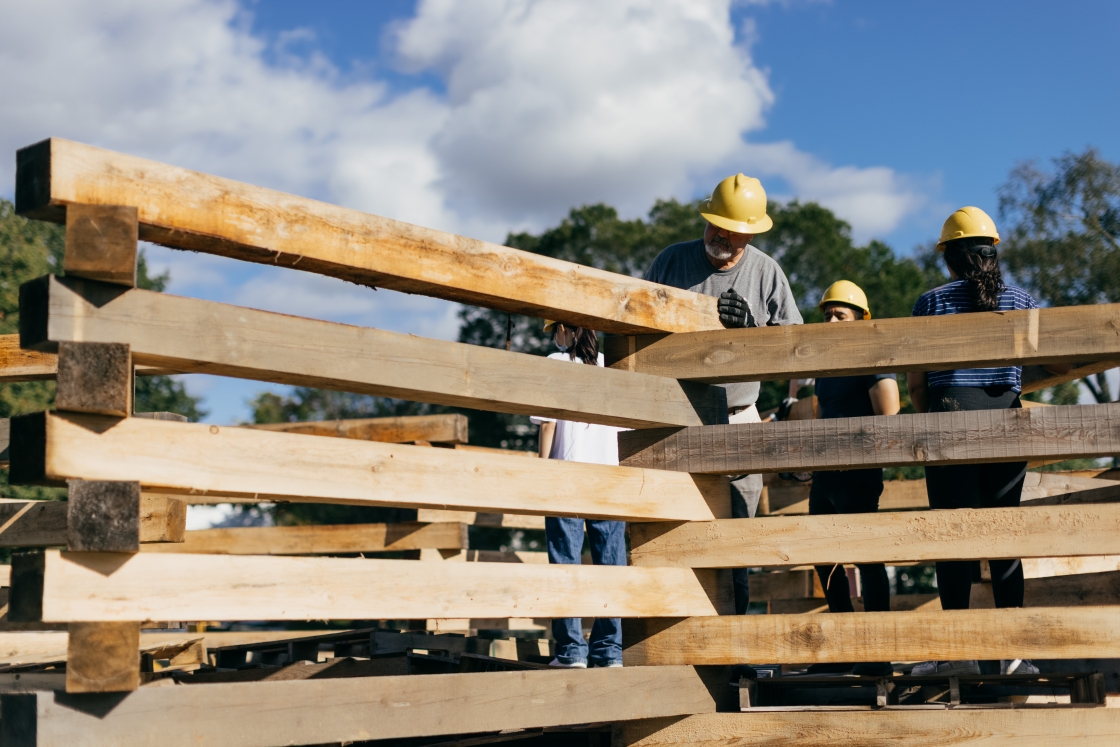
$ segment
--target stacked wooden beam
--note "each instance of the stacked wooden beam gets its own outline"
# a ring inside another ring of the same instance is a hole
[[[21,288],[21,349],[48,356],[21,366],[54,366],[59,392],[57,411],[12,419],[9,452],[13,482],[69,486],[65,551],[52,549],[15,556],[9,607],[11,620],[69,625],[66,690],[0,695],[0,742],[30,744],[315,744],[615,723],[618,744],[816,744],[846,733],[859,742],[943,743],[945,734],[972,729],[1009,741],[1037,735],[1115,742],[1120,724],[1105,711],[1006,711],[798,716],[716,713],[732,707],[726,665],[764,661],[792,664],[932,658],[1120,658],[1120,611],[1102,578],[1081,599],[1101,606],[1073,606],[1071,595],[1051,587],[1064,606],[840,615],[811,614],[731,615],[727,569],[751,565],[794,569],[783,579],[763,579],[773,600],[816,598],[807,565],[1007,557],[1110,556],[1120,554],[1120,519],[1111,485],[1018,509],[730,519],[728,476],[756,472],[1107,456],[1120,452],[1120,409],[1115,405],[728,426],[721,382],[982,365],[1068,361],[1098,366],[1120,358],[1115,306],[784,328],[722,330],[710,298],[60,140],[48,140],[18,153],[17,211],[67,224],[66,278],[44,277]],[[389,675],[378,665],[292,664],[276,679],[140,688],[140,621],[624,617],[624,657],[626,669]],[[140,365],[635,428],[620,436],[622,467],[569,463],[459,448],[433,448],[431,439],[373,443],[342,425],[272,429],[224,427],[130,417],[132,370]],[[153,293],[134,288],[137,239],[560,320],[619,334],[606,369]],[[146,494],[193,500],[301,501],[416,508],[421,526],[352,528],[346,541],[399,549],[422,542],[455,544],[433,521],[517,524],[510,516],[606,518],[631,522],[631,567],[313,557],[293,551],[342,547],[338,529],[294,529],[192,536],[176,552],[139,550],[141,501]]]

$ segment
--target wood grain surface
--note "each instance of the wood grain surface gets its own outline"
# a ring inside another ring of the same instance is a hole
[[[458,413],[447,414],[296,422],[261,424],[252,424],[245,426],[251,428],[309,435],[327,436],[393,443],[405,443],[419,441],[439,443],[466,444],[468,440],[468,417]]]
[[[240,555],[298,555],[415,550],[423,548],[458,549],[467,547],[467,525],[458,523],[425,524],[414,522],[403,522],[392,524],[349,524],[314,526],[239,527],[188,531],[182,543],[142,546],[142,551]]]

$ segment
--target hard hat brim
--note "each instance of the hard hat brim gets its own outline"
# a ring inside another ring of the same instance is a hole
[[[701,216],[708,222],[718,228],[741,234],[755,235],[769,231],[773,226],[773,220],[767,215],[752,223],[748,222],[733,221],[717,214],[700,211]]]
[[[994,241],[993,246],[998,246],[1001,241],[998,235],[996,236],[991,236],[990,234],[980,233],[970,233],[965,234],[941,241],[936,245],[936,251],[944,252],[946,243],[965,238],[992,238]]]

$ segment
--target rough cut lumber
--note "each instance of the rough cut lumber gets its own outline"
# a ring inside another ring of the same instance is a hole
[[[1120,740],[1120,710],[1109,708],[973,709],[898,709],[860,710],[842,708],[789,711],[750,710],[745,713],[717,713],[629,722],[615,726],[614,747],[733,747],[836,747],[842,744],[862,747],[1053,747],[1058,744],[1073,743],[1081,747],[1114,747]]]
[[[322,274],[360,284],[446,299],[560,321],[616,334],[662,331],[673,332],[721,328],[714,298],[486,242],[474,240],[270,190],[59,139],[50,139],[17,151],[16,211],[28,217],[62,222],[67,206],[74,203],[132,205],[139,209],[140,239],[168,246]]]
[[[1092,657],[1114,657],[1120,655],[1120,607],[1056,607],[1025,609],[978,609],[925,612],[867,612],[856,614],[750,615],[676,619],[625,620],[623,624],[623,655],[625,666],[686,664],[721,665],[758,661],[795,664],[861,661],[903,661],[975,659],[1054,659]]]
[[[0,587],[6,587],[10,586],[11,565],[0,565]]]
[[[417,520],[423,522],[459,522],[470,525],[494,527],[515,528],[543,530],[545,527],[544,516],[453,511],[422,508],[418,509]]]
[[[825,597],[814,570],[791,570],[787,572],[767,573],[753,573],[748,578],[751,600],[760,602],[777,600]]]
[[[67,661],[69,634],[65,626],[62,630],[41,631],[0,632],[0,664],[9,667],[20,667],[37,664],[60,664]],[[174,659],[188,658],[202,660],[199,655],[204,649],[203,634],[183,633],[152,633],[141,631],[139,641],[139,654],[146,654],[156,659]]]
[[[718,614],[725,605],[714,576],[685,569],[571,565],[555,566],[503,563],[444,563],[434,575],[429,564],[406,560],[158,554],[61,553],[49,550],[15,557],[10,613],[15,621],[39,619],[46,622],[204,619],[209,620],[420,619],[428,618],[701,616]]]
[[[1120,357],[1120,303],[1003,312],[983,312],[944,316],[883,319],[851,324],[788,325],[608,339],[605,353],[608,365],[625,370],[708,383],[720,383],[988,367],[998,365],[1092,361],[1105,357]]]
[[[19,334],[0,335],[0,382],[36,381],[54,379],[57,374],[57,355],[22,349],[19,344]]]
[[[862,468],[867,467],[1022,461],[1040,458],[1073,458],[1109,456],[1120,453],[1120,403],[1021,409],[936,413],[821,420],[623,431],[618,434],[620,460],[625,465],[703,474],[743,474],[763,472]]]
[[[66,674],[66,692],[71,693],[127,692],[139,688],[140,662],[140,622],[112,622],[106,623],[70,622],[69,627]]]
[[[323,436],[330,436],[363,440],[394,443],[406,443],[420,441],[439,443],[465,444],[468,439],[468,418],[461,414],[430,415],[338,420],[247,425],[250,428]]]
[[[184,541],[178,544],[146,545],[142,549],[147,552],[166,552],[241,555],[300,555],[415,550],[425,548],[458,549],[467,547],[467,525],[458,523],[424,524],[413,522],[392,524],[373,524],[228,528],[201,530],[186,532]]]
[[[63,266],[66,275],[74,276],[135,287],[137,278],[138,242],[138,213],[135,207],[123,206],[72,204],[66,210],[65,248]]]
[[[138,552],[140,544],[140,486],[138,482],[106,481],[72,479],[68,481],[67,520],[67,548],[71,550],[101,552]]]
[[[67,514],[72,505],[71,501],[0,501],[0,548],[67,546],[68,526]],[[181,542],[185,532],[186,504],[175,497],[145,494],[140,497],[139,518],[139,543],[156,543]],[[0,586],[8,586],[7,572],[4,570]],[[0,566],[1,570],[11,566]]]
[[[258,499],[495,511],[640,521],[663,520],[708,520],[730,514],[728,486],[725,479],[555,460],[528,460],[519,457],[271,432],[234,427],[72,414],[39,413],[12,419],[13,482],[55,482],[73,477],[100,480],[137,480],[146,488],[169,493],[217,493]]]
[[[1089,573],[1041,578],[1030,578],[1025,581],[1024,607],[1063,607],[1120,605],[1120,570],[1111,572]],[[973,584],[970,602],[971,608],[995,608],[991,583]]]
[[[1090,504],[1064,507],[1030,507],[836,515],[768,517],[680,523],[668,522],[631,525],[631,561],[634,565],[709,568],[877,563],[900,564],[910,561],[1031,558],[1061,555],[1095,555],[1120,553],[1120,504]]]
[[[423,561],[468,562],[487,562],[549,564],[548,552],[520,551],[511,551],[507,552],[469,549],[456,550],[421,549],[419,559]],[[590,555],[583,556],[584,564],[590,564]]]
[[[1120,571],[1120,555],[1074,557],[1023,558],[1024,578],[1042,578],[1114,571]]]
[[[689,667],[664,668],[528,671],[211,684],[197,687],[143,688],[126,696],[83,698],[81,702],[50,692],[6,695],[0,699],[0,735],[6,747],[91,747],[122,743],[135,747],[196,747],[201,744],[246,747],[350,743],[371,740],[473,733],[714,712],[725,682]]]
[[[727,422],[723,389],[547,359],[543,357],[303,318],[153,292],[47,275],[21,286],[21,345],[50,352],[60,342],[95,342],[128,344],[135,362],[180,370],[322,388],[517,414],[537,415],[627,427]]]
[[[58,345],[59,360],[55,405],[56,409],[123,417],[128,417],[132,411],[133,368],[128,346],[117,343],[73,342],[63,342]]]
[[[1120,361],[1114,360],[1112,361],[1102,361],[1074,364],[1074,368],[1069,373],[1056,375],[1047,371],[1040,366],[1024,366],[1022,373],[1022,393],[1026,394],[1038,391],[1070,381],[1076,381],[1120,366]]]

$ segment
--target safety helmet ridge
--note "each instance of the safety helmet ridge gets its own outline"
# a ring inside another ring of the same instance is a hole
[[[767,200],[766,194],[759,180],[740,173],[724,179],[717,185],[710,196],[701,202],[699,212],[706,221],[717,227],[736,233],[756,235],[770,230],[773,226],[773,220],[766,214]]]
[[[962,238],[981,237],[993,238],[995,246],[1001,242],[998,231],[993,220],[985,211],[973,206],[967,206],[959,209],[950,215],[946,220],[943,225],[939,241],[936,247],[938,251],[944,251],[946,242]]]
[[[825,305],[831,303],[839,303],[854,307],[862,310],[864,321],[872,318],[866,294],[859,286],[849,280],[839,280],[832,284],[824,293],[818,307],[823,311]]]

